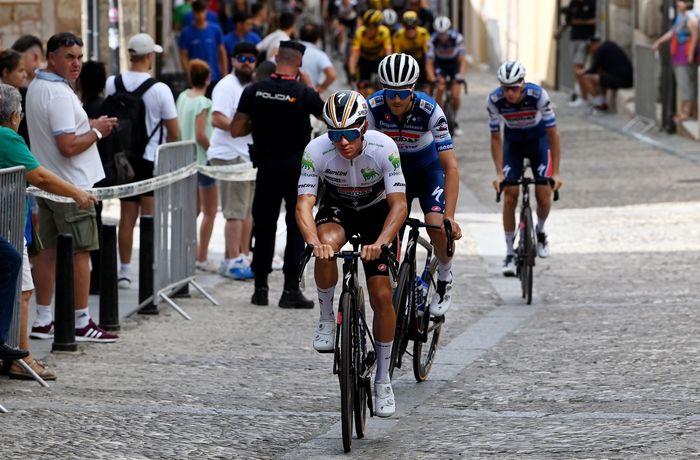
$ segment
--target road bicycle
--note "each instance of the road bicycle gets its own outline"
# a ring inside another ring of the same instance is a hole
[[[532,210],[530,206],[530,197],[529,186],[537,183],[533,178],[525,176],[525,171],[529,166],[529,162],[526,161],[523,168],[523,173],[520,180],[513,182],[501,182],[496,201],[500,202],[501,194],[504,186],[520,186],[522,191],[522,197],[520,213],[520,219],[518,225],[518,239],[515,251],[515,256],[514,260],[516,268],[516,276],[520,279],[522,291],[522,298],[526,299],[526,303],[530,305],[532,301],[533,283],[533,267],[535,266],[537,238],[533,219]],[[554,201],[559,200],[559,192],[554,190]],[[549,184],[553,186],[555,182],[549,178]]]
[[[353,235],[349,241],[353,250],[339,251],[333,255],[343,260],[343,285],[338,309],[334,351],[333,374],[339,377],[341,400],[341,421],[343,448],[346,453],[351,450],[354,417],[354,428],[358,439],[364,438],[367,410],[369,409],[370,416],[374,416],[371,392],[371,377],[376,365],[376,356],[374,350],[374,339],[365,317],[365,308],[364,289],[360,286],[358,273],[360,253],[359,248],[360,243],[358,235]],[[382,245],[383,256],[387,259],[392,282],[395,283],[396,275],[396,260],[388,246]],[[301,263],[299,275],[300,281],[305,268],[313,253],[313,246],[307,245]]]
[[[412,355],[414,378],[420,382],[426,380],[430,371],[436,354],[442,326],[444,322],[444,315],[436,317],[429,314],[429,303],[437,284],[438,259],[432,257],[433,247],[427,240],[419,235],[419,228],[431,228],[440,229],[442,226],[427,224],[415,218],[407,218],[404,224],[410,228],[403,261],[400,266],[397,284],[393,297],[393,302],[396,315],[396,326],[390,365],[390,376],[393,376],[394,368],[401,368],[403,355],[407,353],[408,341],[413,341]],[[453,254],[452,224],[446,218],[443,223],[448,242],[447,254],[450,258]],[[418,256],[417,250],[420,245],[425,251],[425,255]],[[423,272],[418,274],[419,267]]]
[[[445,82],[445,87],[443,101],[438,101],[444,112],[450,134],[454,136],[455,123],[457,120],[457,115],[452,102],[453,97],[452,88],[452,80],[448,78]],[[464,88],[464,94],[467,94],[468,90],[466,81],[462,80],[455,81],[458,83]],[[438,82],[433,82],[434,87],[438,85]]]

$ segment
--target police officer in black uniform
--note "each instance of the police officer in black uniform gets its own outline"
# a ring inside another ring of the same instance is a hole
[[[282,197],[285,201],[287,233],[287,240],[284,257],[284,290],[278,305],[283,308],[313,308],[313,301],[305,298],[299,289],[298,270],[304,246],[304,241],[295,221],[295,209],[297,197],[297,185],[300,175],[302,153],[310,139],[311,129],[309,115],[321,117],[323,102],[306,75],[299,72],[305,47],[300,43],[292,41],[281,41],[276,59],[277,63],[276,72],[269,77],[246,87],[241,96],[238,108],[230,127],[231,134],[235,137],[252,132],[251,160],[258,169],[252,213],[254,223],[255,249],[251,267],[255,275],[255,290],[250,302],[257,305],[268,305],[268,278],[274,253],[276,228]]]

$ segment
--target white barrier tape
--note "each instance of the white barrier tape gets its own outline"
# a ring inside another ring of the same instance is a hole
[[[255,180],[257,170],[252,168],[251,162],[232,165],[210,166],[197,165],[193,163],[175,171],[138,182],[109,187],[88,189],[86,191],[92,194],[99,200],[115,199],[138,195],[170,185],[199,172],[218,180],[231,181],[246,181]],[[27,192],[37,197],[48,199],[55,202],[72,203],[74,199],[52,194],[34,187],[28,187]]]

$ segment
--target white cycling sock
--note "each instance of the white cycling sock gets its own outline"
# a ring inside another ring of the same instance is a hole
[[[515,255],[514,248],[515,232],[505,232],[505,237],[507,248],[507,255]]]
[[[450,281],[451,277],[452,258],[447,263],[443,264],[441,261],[438,266],[438,280],[443,281]]]
[[[320,310],[320,320],[323,321],[334,320],[333,300],[335,289],[335,285],[332,286],[325,289],[317,288]]]
[[[390,383],[389,371],[392,348],[392,342],[383,342],[375,341],[375,349],[377,357],[377,367],[375,377],[375,383]]]
[[[605,104],[605,97],[602,95],[597,95],[592,97],[594,105],[600,106]]]
[[[120,267],[120,271],[119,271],[121,275],[130,275],[131,273],[131,269],[130,264],[122,264]]]
[[[36,304],[36,313],[37,315],[33,326],[46,326],[50,324],[53,320],[52,310],[51,305],[40,305]]]
[[[536,232],[539,233],[544,233],[545,221],[546,220],[542,219],[540,221],[539,219],[536,225]]]
[[[75,311],[75,328],[78,329],[85,328],[89,323],[90,317],[89,312],[89,308],[86,308],[78,310],[77,308]]]

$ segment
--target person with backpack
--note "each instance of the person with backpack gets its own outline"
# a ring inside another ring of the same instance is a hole
[[[124,149],[133,169],[133,177],[130,182],[142,181],[153,177],[155,154],[159,144],[178,141],[180,134],[175,101],[171,91],[167,85],[152,78],[150,73],[154,66],[156,53],[162,53],[163,49],[147,34],[141,33],[131,37],[127,45],[130,59],[129,70],[119,75],[109,77],[106,86],[108,96],[104,101],[102,111],[119,118],[119,124],[113,140],[118,140],[120,145],[112,149],[119,154],[119,147]],[[142,215],[153,215],[154,211],[153,191],[139,195],[122,198],[118,236],[120,263],[119,288],[127,289],[131,286],[132,276],[130,265],[133,245],[133,231],[140,211]]]

